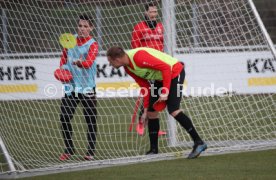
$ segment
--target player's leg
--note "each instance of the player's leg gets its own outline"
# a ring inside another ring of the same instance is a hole
[[[139,113],[138,122],[136,128],[136,130],[139,135],[143,135],[144,133],[144,123],[141,119],[142,116],[144,111],[144,106],[142,102],[139,104],[141,104],[139,109]],[[166,135],[167,134],[166,131],[159,130],[158,132],[158,136]],[[149,82],[152,84],[155,82]],[[140,98],[139,96],[138,98]]]
[[[182,88],[185,77],[185,72],[183,69],[182,71],[177,78],[172,79],[171,84],[170,92],[168,98],[167,103],[167,107],[170,114],[179,122],[182,127],[186,129],[186,130],[190,135],[192,139],[196,142],[197,141],[201,141],[201,140],[192,123],[191,119],[180,110],[180,104],[182,97]]]
[[[85,157],[86,160],[92,160],[95,152],[96,137],[97,129],[97,125],[96,121],[97,115],[97,111],[96,107],[97,101],[95,94],[89,94],[87,95],[83,95],[83,97],[81,101],[83,106],[83,112],[86,120],[87,126],[88,127],[87,132],[88,148],[87,153]]]
[[[170,92],[167,102],[167,107],[169,112],[190,135],[194,142],[194,147],[192,152],[189,156],[189,158],[195,158],[200,155],[201,152],[205,150],[207,146],[202,140],[198,134],[190,118],[186,115],[180,110],[180,104],[182,97],[182,92],[183,84],[185,77],[185,73],[184,68],[177,78],[175,78],[171,81],[171,85]]]
[[[73,129],[72,130],[71,119],[72,119],[75,112],[75,110],[79,101],[78,98],[76,98],[74,93],[70,94],[72,95],[64,95],[66,96],[62,98],[61,103],[61,112],[60,117],[62,133],[64,139],[65,147],[64,153],[60,156],[60,160],[65,160],[69,158],[70,156],[70,155],[74,154],[74,147],[72,139]]]
[[[141,101],[140,104],[139,111],[138,116],[139,114],[138,118],[138,122],[136,126],[136,130],[139,135],[143,135],[144,133],[144,125],[145,125],[143,120],[141,118],[144,112],[144,108],[143,99],[142,97],[137,97],[142,99],[139,100]]]
[[[159,97],[158,92],[158,88],[159,90],[162,86],[162,83],[157,81],[151,85],[151,87],[150,98],[148,110],[148,130],[150,142],[150,149],[146,154],[148,155],[153,154],[157,154],[158,152],[158,134],[160,127],[158,112],[153,109],[153,104],[157,101]]]

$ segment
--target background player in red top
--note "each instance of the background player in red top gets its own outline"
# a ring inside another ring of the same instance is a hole
[[[145,17],[144,15],[145,20],[142,21],[135,25],[133,30],[132,35],[131,45],[134,50],[134,48],[143,47],[148,47],[153,48],[157,50],[162,51],[164,50],[164,47],[163,26],[161,22],[157,22],[157,19],[158,13],[156,4],[150,3],[146,5],[145,6]]]
[[[154,3],[150,3],[145,5],[145,11],[144,20],[135,25],[132,34],[132,38],[131,43],[132,49],[140,47],[149,47],[163,52],[164,48],[163,26],[161,22],[157,22],[157,18],[158,14],[157,7]],[[144,128],[143,124],[139,121],[139,122],[136,129],[137,131],[141,136],[144,132]],[[139,119],[141,119],[141,115],[143,111],[143,106],[140,107]],[[161,130],[157,133],[160,135],[165,135],[166,133],[167,132]]]

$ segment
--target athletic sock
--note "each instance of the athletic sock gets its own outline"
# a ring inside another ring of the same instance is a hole
[[[199,136],[190,118],[187,116],[182,112],[181,112],[177,114],[178,115],[174,117],[180,124],[182,127],[186,129],[186,130],[190,135],[193,140],[196,144],[202,144],[203,142]]]
[[[158,152],[158,132],[160,127],[159,122],[159,118],[154,118],[156,119],[149,119],[148,122],[149,140],[150,138],[150,148],[151,150],[156,152],[157,154]]]

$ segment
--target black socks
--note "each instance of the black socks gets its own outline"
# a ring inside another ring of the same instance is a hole
[[[159,122],[159,118],[154,118],[156,119],[149,119],[148,122],[148,129],[150,141],[150,151],[153,151],[156,155],[158,152],[158,134],[160,127]]]
[[[187,116],[182,112],[178,113],[180,114],[177,114],[174,118],[179,122],[182,127],[186,129],[186,130],[190,135],[193,140],[196,144],[202,144],[203,142],[199,136],[190,118]]]

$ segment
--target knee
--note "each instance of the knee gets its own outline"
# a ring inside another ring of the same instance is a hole
[[[174,117],[178,115],[182,110],[178,109],[177,110],[173,110],[169,111],[169,114]]]
[[[83,111],[84,115],[87,116],[94,116],[92,117],[97,116],[97,109],[95,108],[84,108]]]
[[[93,114],[93,116],[87,116],[85,117],[87,125],[89,126],[93,126],[96,125],[96,118]]]
[[[152,112],[148,112],[147,114],[147,117],[150,119],[154,119],[158,118],[159,113],[156,111]]]
[[[65,111],[67,110],[62,110],[60,114],[60,121],[63,123],[69,123],[73,117],[74,114],[75,113],[70,110],[69,110]]]
[[[72,117],[72,116],[65,114],[61,114],[60,117],[60,121],[63,123],[69,123]]]

